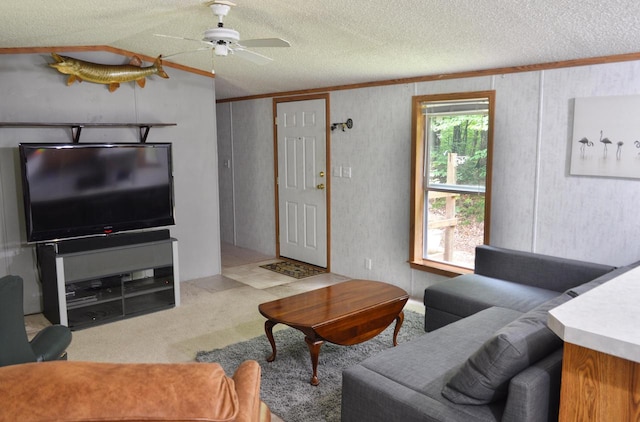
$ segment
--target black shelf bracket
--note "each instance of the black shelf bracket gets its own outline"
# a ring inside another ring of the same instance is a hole
[[[78,143],[80,138],[81,132],[83,126],[81,125],[73,125],[72,127],[71,125],[72,139],[73,143],[77,144]]]
[[[141,125],[139,126],[140,136],[140,142],[142,143],[146,143],[146,141],[149,131],[151,127],[150,125]]]

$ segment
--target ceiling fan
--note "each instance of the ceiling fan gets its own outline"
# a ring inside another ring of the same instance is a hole
[[[260,48],[261,47],[290,47],[290,43],[280,38],[269,38],[240,40],[240,35],[238,31],[224,27],[223,19],[229,12],[232,6],[236,6],[233,2],[224,0],[215,0],[204,4],[212,9],[214,15],[218,17],[218,22],[217,27],[205,30],[203,39],[201,40],[160,34],[153,35],[164,37],[198,42],[206,44],[207,46],[194,51],[176,53],[163,57],[166,58],[181,54],[197,51],[206,50],[213,50],[214,55],[223,57],[232,54],[257,64],[265,64],[274,60],[266,56],[250,50],[246,47]]]

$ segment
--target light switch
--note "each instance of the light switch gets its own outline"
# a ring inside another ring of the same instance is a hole
[[[343,167],[342,170],[342,177],[349,178],[351,178],[352,174],[352,170],[351,167]]]
[[[332,176],[335,177],[342,177],[342,167],[340,166],[335,166],[333,167],[332,168]]]

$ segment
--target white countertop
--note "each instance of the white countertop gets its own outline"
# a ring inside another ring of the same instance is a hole
[[[548,324],[551,329],[566,342],[636,362],[640,362],[640,267],[637,267],[551,310],[548,317]]]

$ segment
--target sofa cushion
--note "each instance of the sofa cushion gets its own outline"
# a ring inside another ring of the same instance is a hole
[[[406,422],[429,421],[466,421],[479,420],[486,421],[499,419],[501,405],[475,406],[455,405],[441,395],[441,391],[454,370],[458,367],[498,329],[519,317],[522,313],[504,308],[492,307],[433,332],[427,333],[406,343],[401,343],[372,356],[355,366],[343,371],[342,408],[342,422],[371,421],[401,421]]]
[[[449,400],[458,404],[487,404],[501,399],[506,396],[509,380],[524,369],[562,346],[562,341],[546,325],[548,311],[571,299],[569,295],[561,295],[533,309],[500,329],[475,352],[468,359],[444,386],[442,393]]]
[[[498,306],[515,310],[521,312],[526,312],[547,301],[561,294],[554,291],[474,274],[465,274],[430,286],[425,290],[424,303],[427,309],[426,314],[427,320],[429,316],[429,309],[437,309],[452,312],[461,317],[466,317],[484,309],[494,306]]]

